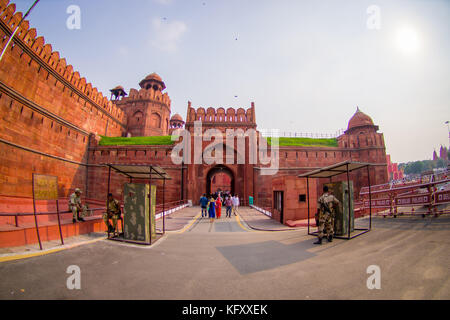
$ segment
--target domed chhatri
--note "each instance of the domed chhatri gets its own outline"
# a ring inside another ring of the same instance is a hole
[[[349,121],[347,130],[358,127],[367,126],[374,126],[373,120],[367,115],[361,111],[360,110],[358,106],[357,109],[355,113]]]
[[[148,89],[152,88],[155,90],[163,91],[166,87],[165,84],[162,79],[159,75],[155,73],[151,73],[140,82],[139,84],[141,88]]]
[[[172,129],[183,128],[185,122],[181,116],[177,113],[178,114],[173,115],[170,120],[170,128]]]
[[[110,90],[111,94],[111,100],[113,100],[113,96],[114,96],[114,100],[117,100],[121,98],[121,97],[125,97],[127,94],[122,86],[119,85],[114,88]]]
[[[162,82],[162,78],[157,74],[153,72],[154,73],[152,73],[145,78],[145,80],[154,80]]]
[[[177,113],[178,114],[173,115],[170,120],[173,121],[171,120],[176,121],[183,121],[183,120],[182,116]]]

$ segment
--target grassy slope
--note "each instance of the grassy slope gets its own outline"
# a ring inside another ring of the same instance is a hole
[[[160,136],[138,137],[111,137],[101,136],[101,141],[100,139],[99,145],[103,146],[114,145],[172,145],[176,142],[171,140],[171,136]]]
[[[176,142],[171,140],[171,136],[160,136],[138,137],[107,137],[103,136],[98,144],[103,146],[114,145],[172,145]],[[333,138],[322,139],[299,137],[279,137],[279,146],[299,146],[322,147],[338,147],[337,139]],[[267,138],[267,143],[271,146],[272,138]]]
[[[294,137],[279,137],[279,146],[295,146],[318,147],[338,147],[337,138],[316,138]],[[272,138],[268,137],[267,141],[270,146]]]

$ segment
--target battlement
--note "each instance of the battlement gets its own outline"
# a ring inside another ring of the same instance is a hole
[[[80,76],[79,72],[74,70],[73,66],[67,63],[65,58],[60,58],[58,51],[53,51],[51,44],[45,43],[45,39],[41,36],[37,37],[37,33],[35,28],[30,28],[28,20],[24,20],[14,38],[13,42],[8,50],[16,51],[21,58],[25,52],[33,59],[38,60],[52,71],[52,75],[57,79],[66,84],[79,93],[80,96],[90,102],[95,106],[102,109],[114,117],[121,123],[124,118],[124,114],[122,110],[116,106],[95,87],[93,87],[91,83],[87,83],[86,79]],[[9,0],[0,0],[0,39],[5,46],[7,40],[19,23],[22,18],[22,12],[16,12],[16,7],[14,3],[9,4]],[[32,61],[27,61],[29,65]]]
[[[252,124],[256,124],[255,115],[255,111],[254,102],[251,103],[251,107],[249,109],[245,110],[242,108],[235,109],[230,107],[226,109],[222,108],[215,109],[210,107],[205,110],[202,106],[196,109],[192,108],[189,100],[188,105],[187,116],[186,123],[191,123],[195,121],[209,122],[224,123],[231,124],[229,123]]]
[[[139,90],[131,88],[127,97],[124,97],[120,100],[114,101],[119,105],[128,104],[134,101],[139,100],[151,100],[155,102],[167,105],[170,110],[171,100],[168,94],[152,88],[147,89],[143,88]]]

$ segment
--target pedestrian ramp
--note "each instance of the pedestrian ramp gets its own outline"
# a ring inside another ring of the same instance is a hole
[[[164,226],[160,218],[157,222],[157,229],[158,231],[165,227],[165,231],[170,231],[178,233],[223,233],[248,232],[252,230],[240,216],[235,216],[227,217],[223,213],[220,218],[214,218],[212,222],[211,222],[209,217],[201,217],[201,208],[198,206],[193,206],[182,209],[165,218]]]

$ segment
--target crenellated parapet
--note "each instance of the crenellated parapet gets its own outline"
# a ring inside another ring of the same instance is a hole
[[[24,62],[30,65],[32,60],[36,60],[39,65],[44,65],[55,78],[75,91],[83,98],[94,106],[105,112],[115,119],[121,124],[124,120],[124,112],[110,101],[90,83],[87,83],[86,79],[80,76],[79,72],[74,70],[73,66],[67,63],[65,58],[61,58],[58,51],[54,51],[50,43],[45,43],[44,37],[37,35],[36,29],[30,28],[28,20],[24,20],[21,24],[8,50],[14,50],[18,47],[20,58],[31,57],[31,60]],[[22,18],[22,12],[16,12],[16,7],[14,3],[9,4],[9,0],[0,0],[0,39],[3,47],[6,43],[8,38],[14,31]]]
[[[221,107],[216,109],[210,107],[205,110],[202,106],[196,109],[191,106],[191,102],[189,100],[188,104],[187,117],[186,123],[192,123],[195,121],[201,121],[207,123],[216,123],[224,125],[241,124],[256,125],[255,112],[255,107],[253,102],[251,103],[251,107],[246,110],[242,108],[235,109],[230,107],[226,109]]]
[[[123,98],[119,101],[115,102],[119,105],[123,104],[127,104],[131,102],[136,102],[150,100],[157,103],[165,105],[170,111],[171,100],[168,94],[152,88],[147,89],[143,88],[138,90],[132,88],[129,92],[128,96]]]

